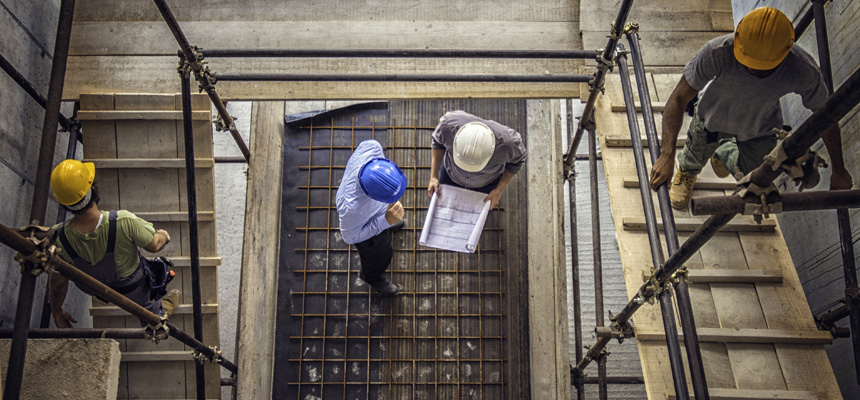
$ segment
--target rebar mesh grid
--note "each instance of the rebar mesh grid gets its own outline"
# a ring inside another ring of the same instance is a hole
[[[293,219],[282,235],[294,235],[291,249],[282,248],[281,274],[290,274],[288,331],[280,331],[278,341],[289,343],[279,357],[288,367],[275,380],[287,383],[280,398],[319,399],[434,399],[439,398],[506,399],[505,260],[503,256],[503,209],[498,208],[490,214],[476,254],[460,254],[427,248],[417,244],[429,201],[425,185],[429,181],[430,137],[435,125],[419,122],[417,117],[410,121],[395,121],[386,110],[366,110],[300,124],[288,134],[287,144],[298,157],[285,162],[285,172],[293,177],[283,190],[299,193],[291,204],[285,203],[283,220]],[[335,198],[346,161],[360,142],[372,138],[383,144],[386,156],[401,166],[410,182],[401,202],[406,210],[407,228],[393,234],[394,258],[386,275],[401,288],[401,294],[393,298],[380,297],[358,278],[359,262],[358,252],[341,240]]]

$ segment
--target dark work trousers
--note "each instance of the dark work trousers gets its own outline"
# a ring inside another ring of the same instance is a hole
[[[361,268],[361,278],[368,282],[373,282],[378,281],[389,266],[393,256],[392,235],[388,228],[378,234],[364,241],[355,244],[360,256]]]
[[[501,175],[491,183],[485,186],[477,188],[467,188],[454,182],[450,177],[447,172],[443,163],[440,167],[439,177],[438,177],[440,184],[445,184],[467,189],[470,190],[484,193],[489,194],[492,190],[496,188],[501,180]]]

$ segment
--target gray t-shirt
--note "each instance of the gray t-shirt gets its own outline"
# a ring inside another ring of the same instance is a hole
[[[442,116],[438,125],[432,135],[431,149],[444,149],[443,166],[452,180],[456,183],[467,188],[479,188],[488,185],[498,178],[506,171],[515,174],[519,171],[526,159],[526,150],[520,134],[514,130],[497,122],[483,119],[462,111],[451,111]],[[459,128],[469,122],[480,122],[485,124],[494,132],[496,143],[495,150],[488,163],[480,172],[466,172],[455,165],[453,154],[453,144],[454,138]]]
[[[805,107],[813,110],[822,106],[828,97],[827,89],[817,64],[808,53],[795,44],[785,59],[770,76],[762,78],[752,75],[747,68],[735,59],[733,51],[733,33],[713,39],[705,44],[685,67],[684,76],[693,88],[701,91],[699,95],[698,114],[704,121],[708,131],[732,134],[742,141],[771,134],[772,128],[781,128],[783,123],[779,99],[790,92],[799,94]]]

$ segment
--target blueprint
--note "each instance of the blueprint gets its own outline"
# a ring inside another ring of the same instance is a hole
[[[486,194],[448,185],[440,185],[441,196],[436,193],[432,196],[419,241],[420,245],[439,249],[465,253],[473,253],[477,247],[487,216],[490,210],[490,202],[485,202]]]

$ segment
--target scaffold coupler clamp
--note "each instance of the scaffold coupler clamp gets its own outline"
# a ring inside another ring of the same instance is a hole
[[[654,304],[655,298],[657,296],[662,292],[664,287],[656,278],[655,269],[651,268],[651,273],[646,282],[640,288],[633,300],[638,304],[642,305],[645,303]]]
[[[683,276],[685,280],[689,273],[689,271],[685,265],[683,265],[674,272],[667,281],[664,290],[672,289],[672,285],[677,285],[680,281]]]
[[[216,115],[212,122],[216,131],[221,132],[227,132],[231,131],[236,130],[235,123],[236,118],[231,116],[233,120],[229,125],[224,122],[223,118],[221,118],[220,114],[216,114]]]
[[[51,274],[59,263],[59,253],[62,251],[54,245],[52,241],[56,233],[54,229],[47,227],[36,225],[31,225],[17,229],[18,233],[38,249],[31,254],[26,256],[18,252],[13,258],[20,264],[22,273],[29,270],[31,274],[37,276],[43,273]]]
[[[170,329],[167,323],[168,319],[162,316],[159,323],[154,325],[148,323],[144,328],[144,338],[150,340],[155,344],[157,344],[161,341],[169,338],[169,333]]]
[[[609,314],[609,318],[611,322],[609,329],[611,329],[610,338],[617,339],[619,344],[623,342],[626,338],[631,338],[635,337],[633,327],[629,322],[629,320],[625,320],[623,324],[617,321],[617,316],[613,315],[610,310]]]
[[[638,36],[639,25],[638,23],[629,22],[624,26],[623,33],[628,35],[637,34]]]
[[[202,352],[197,349],[193,350],[193,357],[200,365],[207,361],[211,363],[220,364],[222,360],[222,354],[220,350],[217,346],[208,346],[207,348],[211,350],[213,355],[211,357]]]
[[[180,52],[180,56],[178,61],[177,72],[184,78],[188,78],[192,72],[192,68],[191,65],[185,57],[183,53]]]

